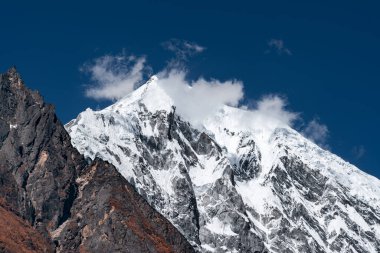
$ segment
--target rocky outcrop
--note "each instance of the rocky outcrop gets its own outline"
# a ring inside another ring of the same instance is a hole
[[[192,248],[183,236],[161,215],[152,208],[117,171],[112,165],[97,159],[88,165],[86,161],[71,144],[70,137],[54,113],[54,107],[45,103],[39,94],[26,88],[14,67],[0,77],[0,197],[8,208],[1,211],[14,218],[17,229],[25,228],[25,237],[19,237],[26,248],[25,252],[91,252],[193,252]],[[0,248],[12,252],[12,246],[0,236]],[[37,236],[35,242],[29,243],[30,233]],[[0,226],[0,235],[8,233],[5,227]]]

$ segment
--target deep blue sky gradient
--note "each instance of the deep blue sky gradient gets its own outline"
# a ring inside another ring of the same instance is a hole
[[[10,65],[16,65],[28,86],[39,90],[47,101],[56,105],[58,115],[63,122],[67,122],[88,107],[102,107],[107,105],[84,97],[84,85],[89,80],[78,70],[83,63],[106,54],[117,54],[122,50],[137,55],[146,55],[149,64],[157,71],[163,68],[172,55],[161,47],[161,43],[172,38],[194,41],[208,48],[205,52],[189,61],[190,77],[213,77],[223,80],[237,77],[245,83],[246,102],[253,101],[268,93],[287,95],[290,110],[301,112],[305,123],[316,117],[329,128],[330,134],[328,143],[332,151],[369,173],[380,178],[379,130],[380,118],[379,92],[380,78],[380,1],[255,1],[188,1],[184,4],[177,1],[140,1],[45,1],[8,1],[1,4],[0,71],[4,72]],[[279,55],[274,52],[267,54],[267,43],[271,38],[282,39],[293,55]],[[359,158],[354,155],[353,148],[363,146],[366,152]]]

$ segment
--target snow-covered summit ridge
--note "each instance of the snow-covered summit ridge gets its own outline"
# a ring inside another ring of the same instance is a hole
[[[287,147],[288,154],[290,153],[298,157],[301,161],[324,174],[331,180],[336,181],[340,184],[346,187],[355,195],[368,201],[373,201],[380,209],[380,180],[362,171],[355,166],[345,161],[331,152],[320,147],[289,126],[280,121],[266,117],[259,116],[255,118],[255,112],[245,111],[241,109],[226,106],[214,116],[205,120],[204,125],[205,129],[212,133],[217,143],[226,147],[229,153],[236,153],[239,139],[229,136],[224,129],[231,131],[251,134],[261,153],[263,166],[270,168],[274,165],[275,155],[283,147]],[[253,116],[248,125],[244,123],[247,116]]]
[[[291,128],[289,124],[293,115],[277,114],[278,103],[262,105],[259,109],[251,111],[222,104],[216,103],[199,117],[195,118],[189,112],[199,113],[199,107],[191,105],[192,87],[180,87],[180,93],[170,90],[166,79],[152,78],[149,82],[114,104],[100,111],[86,110],[66,126],[72,138],[73,145],[88,158],[100,157],[114,164],[119,170],[153,206],[169,219],[200,251],[211,252],[313,252],[380,252],[380,181],[331,153],[322,149]],[[179,103],[178,93],[184,96],[184,103]]]
[[[145,84],[141,86],[133,92],[129,94],[104,110],[115,111],[119,111],[128,110],[130,106],[138,106],[142,104],[146,107],[147,111],[154,112],[161,110],[169,111],[174,104],[173,100],[170,97],[160,85],[157,76],[152,76]]]
[[[258,108],[254,110],[250,110],[236,107],[241,95],[236,95],[237,99],[227,99],[216,102],[212,98],[221,94],[215,94],[201,99],[197,98],[203,90],[207,95],[210,92],[202,87],[208,86],[215,87],[228,86],[221,84],[206,84],[202,82],[196,83],[192,86],[184,83],[182,74],[173,74],[168,77],[159,78],[158,76],[154,75],[143,85],[104,110],[121,110],[132,104],[143,104],[147,110],[153,113],[161,110],[170,111],[174,105],[179,115],[185,120],[201,128],[207,122],[211,120],[220,120],[219,117],[229,117],[222,122],[227,128],[242,131],[260,130],[266,135],[271,134],[277,127],[288,127],[296,115],[285,111],[280,114],[278,111],[284,106],[278,97],[269,98],[267,103],[259,103]],[[187,112],[189,108],[196,112],[191,114],[201,114],[195,118]]]
[[[354,166],[328,151],[323,149],[306,138],[288,125],[286,121],[271,114],[270,110],[263,112],[256,110],[249,110],[225,105],[215,109],[215,114],[203,118],[201,124],[194,124],[200,122],[192,122],[194,126],[197,125],[200,131],[206,131],[213,135],[217,142],[228,149],[228,152],[232,154],[236,152],[237,142],[233,143],[233,138],[227,136],[223,136],[223,129],[227,129],[235,132],[246,132],[251,133],[261,152],[263,167],[270,169],[273,164],[274,157],[273,156],[273,139],[276,139],[276,143],[289,146],[300,159],[307,164],[319,169],[330,178],[336,180],[345,187],[350,188],[352,192],[364,199],[376,201],[380,208],[380,183],[378,179],[361,171]],[[167,84],[160,82],[159,76],[153,75],[146,83],[130,94],[104,110],[118,111],[121,113],[125,110],[131,110],[133,106],[137,106],[136,110],[140,110],[140,106],[144,105],[148,111],[153,113],[161,110],[169,112],[173,109],[174,104],[174,100],[169,94]],[[190,86],[185,89],[192,89]],[[181,113],[181,108],[177,112]],[[191,120],[186,117],[185,120]]]

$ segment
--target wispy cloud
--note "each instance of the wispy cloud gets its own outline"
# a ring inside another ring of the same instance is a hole
[[[353,154],[355,159],[359,160],[361,158],[365,155],[366,151],[365,147],[362,145],[358,145],[360,146],[355,146],[352,150],[352,154]]]
[[[328,127],[324,124],[320,123],[318,119],[314,119],[308,123],[301,133],[307,138],[323,148],[329,149],[329,145],[327,144],[327,140],[329,136],[329,132]]]
[[[81,71],[89,75],[92,84],[86,84],[85,96],[99,100],[118,100],[134,90],[139,85],[145,80],[146,75],[150,74],[150,69],[146,65],[146,58],[143,56],[139,57],[133,56],[128,56],[124,54],[118,55],[108,55],[95,59],[95,60],[85,64],[81,67]]]
[[[167,41],[166,41],[161,44],[163,48],[173,53],[174,53],[175,57],[174,58],[170,60],[168,65],[173,66],[177,66],[177,68],[180,64],[183,68],[183,64],[188,61],[189,58],[206,50],[207,49],[203,46],[202,46],[195,42],[186,41],[186,40],[175,39],[171,39]]]
[[[292,53],[285,45],[284,41],[281,39],[273,39],[273,38],[269,40],[267,44],[268,48],[269,49],[265,52],[267,53],[274,52],[278,54],[279,55],[286,55],[291,56],[292,54]]]

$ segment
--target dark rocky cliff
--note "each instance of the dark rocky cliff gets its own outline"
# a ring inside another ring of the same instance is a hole
[[[193,252],[192,248],[182,235],[161,215],[152,208],[138,195],[134,189],[117,171],[113,166],[99,159],[88,165],[83,157],[72,147],[69,136],[54,113],[54,107],[45,103],[40,95],[26,88],[15,68],[0,76],[0,210],[16,221],[0,228],[0,251],[11,252],[21,252],[10,245],[7,234],[18,229],[24,231],[23,236],[19,236],[19,248],[25,248],[25,252]]]

